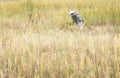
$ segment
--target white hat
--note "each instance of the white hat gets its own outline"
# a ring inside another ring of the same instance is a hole
[[[70,16],[73,12],[74,13],[76,12],[72,10],[69,12]]]

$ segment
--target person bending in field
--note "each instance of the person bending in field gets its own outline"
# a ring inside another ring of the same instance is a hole
[[[79,26],[79,27],[82,31],[83,27],[84,21],[80,15],[74,11],[71,10],[69,14],[70,14],[73,21],[73,24],[77,24],[75,25]]]

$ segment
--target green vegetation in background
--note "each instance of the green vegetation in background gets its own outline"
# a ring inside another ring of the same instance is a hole
[[[55,25],[59,25],[60,26],[69,22],[70,22],[69,12],[71,9],[76,11],[82,15],[85,20],[85,24],[88,25],[95,25],[112,24],[118,25],[120,24],[119,20],[120,21],[120,2],[119,0],[86,0],[78,0],[74,1],[64,0],[50,0],[52,1],[46,0],[39,0],[41,1],[35,0],[20,0],[18,1],[1,1],[0,4],[0,16],[1,18],[12,17],[16,17],[18,16],[20,18],[29,18],[33,20],[36,20],[46,18],[44,19],[48,20]],[[60,20],[62,21],[57,21]],[[52,17],[52,21],[51,19]],[[64,18],[66,19],[63,19]]]
[[[120,22],[119,24],[120,18],[120,9],[119,11],[120,5],[119,0],[62,0],[0,0],[0,78],[119,78],[120,76]],[[76,11],[82,15],[85,20],[85,24],[89,26],[84,26],[84,29],[80,31],[78,27],[73,25],[69,25],[72,21],[69,15],[69,12],[71,9]],[[109,24],[111,25],[104,25]],[[112,25],[117,24],[119,25]]]

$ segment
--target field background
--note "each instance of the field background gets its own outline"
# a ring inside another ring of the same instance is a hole
[[[0,0],[0,78],[120,78],[120,0]],[[85,20],[85,24],[84,29],[80,31],[77,26],[69,25],[72,21],[69,14],[69,10],[74,10],[78,12]]]

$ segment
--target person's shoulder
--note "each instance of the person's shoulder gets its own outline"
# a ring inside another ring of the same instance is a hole
[[[76,17],[81,17],[80,14],[75,14],[78,16]]]

